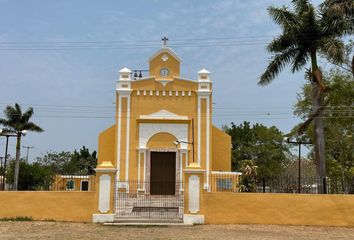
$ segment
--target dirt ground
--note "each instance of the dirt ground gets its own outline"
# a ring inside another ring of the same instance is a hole
[[[219,239],[239,239],[246,240],[251,239],[264,240],[307,239],[354,239],[354,228],[318,227],[292,226],[254,225],[207,225],[188,227],[128,227],[106,226],[95,224],[51,222],[0,222],[0,240],[17,239],[86,239],[84,240],[98,239],[102,240],[109,239],[165,239],[210,239],[214,240]]]

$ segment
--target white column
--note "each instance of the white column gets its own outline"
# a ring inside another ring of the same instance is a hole
[[[139,149],[138,151],[138,180],[137,178],[138,182],[138,189],[140,189],[140,174],[141,160],[141,153]]]
[[[118,96],[117,97],[119,102],[118,105],[118,117],[117,122],[118,120],[117,139],[117,169],[116,180],[120,179],[121,173],[120,165],[121,163],[121,125],[122,117],[121,119],[122,107],[122,101],[123,97],[130,97],[131,91],[132,71],[129,69],[125,67],[119,71],[119,75],[118,80],[116,86],[116,92]],[[127,111],[130,111],[129,107]],[[127,136],[129,135],[128,133]]]
[[[206,101],[206,122],[206,188],[209,192],[210,191],[209,187],[209,183],[210,165],[210,96],[207,96]]]
[[[122,103],[122,98],[120,95],[118,101],[118,127],[117,132],[118,130],[117,139],[117,175],[116,173],[117,182],[120,178],[120,172],[121,154],[121,121]]]
[[[145,181],[146,171],[146,149],[144,148],[139,148],[138,151],[138,182],[138,187],[140,190],[141,186],[141,182],[143,182],[143,184],[146,180]],[[143,180],[141,177],[141,165],[142,165],[141,161],[143,161]],[[142,152],[144,155],[143,160],[141,157]],[[144,187],[144,184],[143,185]]]
[[[186,154],[188,151],[188,149],[180,149],[180,173],[179,172],[180,176],[180,183],[182,182],[183,178],[183,154]],[[180,186],[180,190],[183,190],[183,187],[181,183]],[[186,161],[187,163],[187,159],[186,157]],[[188,166],[187,164],[186,167]],[[187,158],[187,155],[186,156]]]
[[[130,160],[129,162],[130,151],[129,153],[130,147],[130,112],[130,96],[131,95],[127,96],[127,116],[126,120],[127,122],[126,127],[127,125],[126,132],[126,180],[128,183],[129,179],[129,166]]]
[[[197,128],[198,134],[198,138],[197,155],[197,160],[199,167],[201,163],[201,133],[201,96],[198,96],[198,130]]]

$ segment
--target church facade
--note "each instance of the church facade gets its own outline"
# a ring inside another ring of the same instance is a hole
[[[117,216],[122,194],[140,194],[154,196],[181,196],[180,193],[184,193],[183,198],[187,200],[188,176],[193,173],[198,174],[198,186],[203,191],[209,191],[211,187],[210,177],[213,172],[231,172],[231,137],[212,124],[212,98],[213,86],[210,72],[204,69],[199,71],[195,80],[183,78],[180,74],[182,59],[171,49],[165,45],[148,59],[149,69],[147,76],[143,77],[140,71],[133,71],[127,68],[120,69],[116,89],[116,115],[115,124],[100,133],[98,149],[98,165],[96,171],[98,179],[98,214],[96,214],[97,221],[109,214]],[[188,213],[188,207],[184,208],[183,213]],[[183,203],[184,207],[189,203]],[[133,201],[129,198],[133,206]]]

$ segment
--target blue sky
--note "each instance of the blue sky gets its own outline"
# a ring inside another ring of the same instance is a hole
[[[147,69],[147,58],[161,47],[161,36],[168,36],[170,45],[183,60],[182,73],[184,77],[195,79],[198,71],[203,68],[210,70],[214,84],[214,123],[218,126],[232,122],[239,123],[245,121],[258,122],[270,126],[274,125],[287,133],[299,120],[292,116],[292,107],[296,100],[296,96],[304,82],[303,72],[292,75],[287,69],[270,85],[263,88],[257,85],[258,78],[266,66],[270,56],[265,50],[266,43],[281,30],[272,22],[266,11],[267,6],[289,4],[291,0],[261,0],[189,1],[185,0],[173,1],[153,0],[149,1],[77,0],[34,0],[30,1],[10,0],[0,0],[0,108],[4,109],[7,104],[21,103],[24,107],[33,106],[35,111],[33,120],[45,129],[44,134],[30,133],[23,139],[23,144],[36,147],[31,151],[30,159],[49,150],[61,151],[77,149],[84,145],[92,149],[97,149],[97,139],[99,132],[114,123],[114,90],[118,70],[126,66],[133,69]],[[108,48],[62,49],[52,49],[63,44],[85,46],[99,46],[93,42],[110,46]],[[36,50],[18,50],[18,48],[41,43]],[[10,142],[10,153],[14,154],[15,140]],[[0,152],[2,156],[4,139],[0,140]],[[51,50],[37,50],[48,45]],[[213,45],[211,39],[216,39],[217,44]],[[321,1],[313,1],[316,5]]]

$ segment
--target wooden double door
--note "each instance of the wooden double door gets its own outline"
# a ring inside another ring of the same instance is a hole
[[[176,152],[156,152],[152,151],[150,157],[151,161],[150,172],[150,195],[175,195],[176,185]]]

